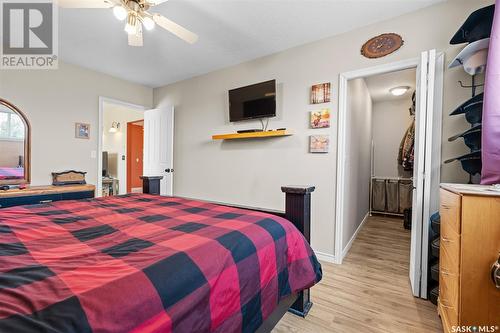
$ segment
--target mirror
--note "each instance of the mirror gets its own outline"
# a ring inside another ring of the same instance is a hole
[[[0,185],[14,185],[18,184],[29,183],[30,179],[30,126],[28,121],[24,114],[16,107],[12,104],[0,98]]]

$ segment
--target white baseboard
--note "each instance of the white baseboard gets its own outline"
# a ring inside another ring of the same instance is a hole
[[[314,250],[315,253],[318,260],[330,263],[336,263],[336,259],[334,255],[327,253],[326,253],[319,251]]]
[[[359,232],[366,222],[369,216],[369,211],[365,216],[360,224],[349,241],[345,247],[342,251],[341,258],[337,258],[339,259],[337,263],[341,265],[342,261],[345,257],[352,246],[353,243]]]

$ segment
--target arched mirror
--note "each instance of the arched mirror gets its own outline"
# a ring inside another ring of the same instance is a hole
[[[0,98],[0,185],[14,185],[18,184],[29,183],[30,179],[30,126],[28,121],[24,114],[15,106],[11,103]]]

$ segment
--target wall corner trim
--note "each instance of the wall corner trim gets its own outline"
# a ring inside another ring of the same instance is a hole
[[[323,252],[315,250],[314,249],[315,254],[318,259],[318,260],[330,263],[337,263],[336,258],[333,254]]]
[[[341,264],[343,260],[352,246],[352,245],[358,234],[364,225],[367,221],[370,215],[368,211],[360,224],[349,241],[345,247],[342,251],[342,254],[340,258],[339,259],[339,264]]]

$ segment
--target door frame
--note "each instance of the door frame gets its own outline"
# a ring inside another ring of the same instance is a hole
[[[102,197],[102,162],[103,140],[103,134],[104,126],[103,122],[104,108],[104,103],[114,104],[117,105],[122,106],[140,111],[146,110],[146,107],[141,105],[131,103],[107,97],[99,96],[98,121],[98,146],[96,160],[97,158],[97,177],[96,192],[95,197]]]
[[[442,146],[434,144],[426,144],[429,142],[433,143],[437,142],[441,143],[442,137],[442,119],[444,88],[444,75],[445,61],[444,53],[431,50],[428,53],[429,60],[428,83],[428,89],[432,94],[427,93],[427,109],[432,109],[432,115],[427,114],[426,123],[426,137],[424,170],[429,173],[424,176],[424,200],[422,209],[423,211],[423,223],[421,229],[422,236],[426,235],[426,238],[422,238],[421,247],[421,259],[428,263],[429,253],[429,246],[430,222],[428,219],[434,212],[439,211],[439,193],[442,152]],[[420,280],[420,297],[427,299],[428,291],[427,287],[428,281],[428,265],[421,265]],[[438,156],[440,158],[432,158]]]
[[[334,251],[335,257],[335,263],[340,264],[347,253],[352,242],[349,242],[345,249],[342,248],[343,240],[343,230],[346,206],[346,202],[343,194],[345,187],[345,164],[347,124],[346,120],[347,116],[348,90],[348,81],[351,80],[361,78],[414,68],[418,68],[420,64],[420,57],[394,62],[342,73],[339,76],[339,95],[337,149],[336,192],[335,204],[336,208],[335,223],[335,247]],[[439,117],[434,117],[435,124],[440,130],[442,125],[442,118],[440,113]],[[435,86],[442,89],[443,81],[439,82],[433,82],[429,85],[433,88]],[[440,168],[434,166],[432,172],[440,172]],[[443,57],[443,52],[437,53],[436,58]],[[427,255],[427,249],[422,250],[422,255]],[[421,149],[425,154],[429,153],[428,149]],[[431,133],[426,133],[426,139],[433,134]],[[422,233],[420,236],[420,242],[422,242]],[[428,230],[425,227],[423,231]],[[442,161],[438,161],[439,165]]]
[[[348,103],[348,81],[361,78],[414,68],[417,68],[420,63],[419,57],[407,60],[356,70],[339,74],[339,97],[337,147],[336,202],[335,235],[335,263],[341,264],[349,248],[342,249],[343,239],[343,224],[345,213],[345,202],[343,193],[345,188],[345,163],[347,123],[346,123]]]

